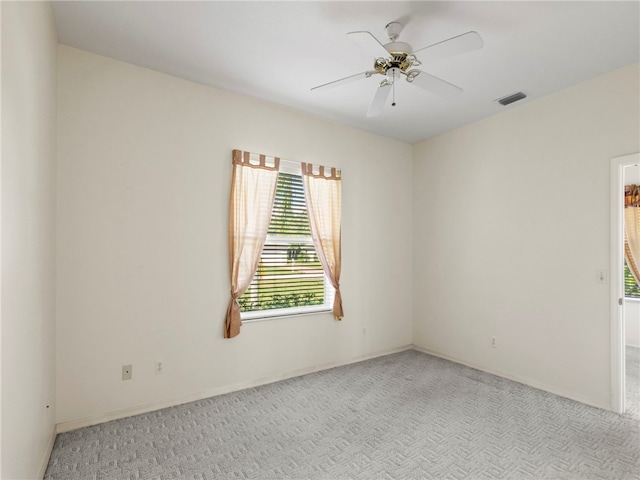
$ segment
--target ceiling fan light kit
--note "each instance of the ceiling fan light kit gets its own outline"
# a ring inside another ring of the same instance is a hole
[[[374,35],[367,31],[358,31],[350,32],[346,35],[368,53],[374,57],[373,70],[368,71],[340,79],[314,87],[310,90],[319,90],[337,86],[363,78],[368,78],[374,75],[382,75],[386,78],[380,82],[368,111],[367,117],[379,115],[382,111],[391,90],[395,88],[395,82],[404,76],[407,82],[429,92],[440,96],[449,97],[460,94],[463,90],[459,87],[416,68],[422,65],[414,52],[424,52],[435,57],[446,57],[482,48],[483,42],[479,34],[474,30],[425,47],[415,50],[407,42],[397,41],[404,26],[396,21],[386,24],[385,30],[390,41],[386,44],[382,44]],[[393,99],[392,106],[396,105]]]

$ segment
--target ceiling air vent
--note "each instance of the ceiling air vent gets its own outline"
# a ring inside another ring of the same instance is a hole
[[[497,100],[501,105],[505,106],[520,100],[526,98],[526,94],[522,92],[518,92],[513,94],[512,94]]]

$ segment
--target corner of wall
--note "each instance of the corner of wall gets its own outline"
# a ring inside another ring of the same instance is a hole
[[[0,280],[1,332],[1,362],[2,428],[0,477],[5,478],[42,478],[55,438],[55,368],[56,358],[55,335],[55,298],[56,160],[56,91],[57,37],[51,4],[47,2],[2,2],[2,189],[1,248],[2,276]]]

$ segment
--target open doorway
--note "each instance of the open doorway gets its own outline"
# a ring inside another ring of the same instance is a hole
[[[628,413],[640,416],[640,288],[637,284],[640,279],[640,255],[638,241],[640,237],[640,198],[631,197],[629,185],[640,185],[640,153],[612,159],[611,168],[611,317],[611,350],[612,356],[611,367],[612,377],[611,400],[612,410],[618,413]],[[628,237],[625,237],[625,225],[627,229]],[[628,194],[625,198],[625,187]]]

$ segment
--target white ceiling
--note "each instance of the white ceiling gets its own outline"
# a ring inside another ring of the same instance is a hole
[[[579,2],[523,2],[475,1],[471,2],[335,1],[263,1],[207,2],[55,1],[53,7],[59,42],[210,86],[258,98],[384,136],[413,143],[525,103],[640,60],[640,2]],[[349,31],[368,30],[383,43],[388,43],[384,28],[390,21],[399,21],[406,26],[399,38],[417,49],[475,29],[485,41],[482,49],[423,65],[419,68],[463,88],[465,92],[452,99],[443,99],[402,81],[396,87],[394,108],[388,103],[379,117],[367,118],[366,112],[382,77],[378,75],[332,89],[311,92],[310,88],[336,79],[372,69],[373,59],[345,35]],[[529,97],[505,108],[495,100],[521,90]]]

